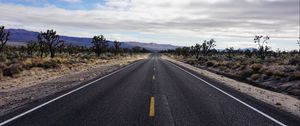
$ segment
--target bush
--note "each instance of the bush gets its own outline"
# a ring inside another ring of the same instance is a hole
[[[253,73],[253,71],[249,69],[244,69],[240,74],[241,77],[244,78],[250,77]]]
[[[211,67],[214,66],[215,63],[211,61],[208,61],[206,64],[207,67]]]
[[[269,69],[267,70],[266,70],[265,74],[269,76],[273,76],[273,71]]]
[[[256,72],[260,70],[263,66],[262,64],[253,64],[252,66],[251,64],[251,69]]]
[[[250,75],[252,76],[250,77],[252,81],[254,81],[258,80],[261,76],[260,74],[252,74],[254,75]]]
[[[6,68],[3,70],[3,74],[4,76],[8,76],[13,77],[13,76],[21,73],[22,69],[21,65],[17,64],[14,64],[10,66],[11,67]]]
[[[292,58],[288,61],[288,65],[300,65],[300,58]]]
[[[37,67],[40,67],[46,69],[52,68],[56,68],[59,67],[59,63],[58,63],[54,60],[49,60],[51,61],[46,61],[43,63],[41,63],[37,64]]]
[[[3,78],[3,71],[4,70],[0,69],[0,80],[4,79]]]

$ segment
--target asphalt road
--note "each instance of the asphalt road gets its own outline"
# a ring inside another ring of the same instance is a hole
[[[243,94],[237,92],[221,85],[214,81],[196,74],[190,71],[184,70],[170,62],[162,59],[155,53],[151,58],[134,63],[122,69],[79,88],[74,88],[28,105],[20,110],[2,117],[0,117],[0,124],[12,126],[110,126],[264,126],[291,125],[300,126],[299,118],[293,116]],[[203,78],[206,82],[198,79]],[[207,83],[211,84],[216,87],[213,87]],[[235,97],[229,97],[228,94]],[[242,102],[246,103],[246,105],[241,103]]]

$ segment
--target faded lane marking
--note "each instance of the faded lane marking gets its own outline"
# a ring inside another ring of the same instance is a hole
[[[149,115],[150,117],[154,117],[155,115],[155,110],[154,105],[155,107],[155,101],[154,97],[151,97],[150,100],[150,106]]]

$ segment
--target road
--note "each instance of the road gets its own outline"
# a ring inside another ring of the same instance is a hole
[[[82,87],[76,87],[74,88],[28,105],[20,110],[0,118],[1,125],[18,126],[116,126],[253,126],[300,125],[300,119],[264,103],[226,87],[214,81],[183,69],[170,62],[160,58],[158,54],[154,54],[148,59],[136,62],[120,70],[92,82]],[[209,83],[218,88],[218,90],[207,83]],[[206,82],[203,81],[198,78],[203,78]],[[235,97],[229,97],[228,94]],[[247,104],[242,104],[241,101]]]

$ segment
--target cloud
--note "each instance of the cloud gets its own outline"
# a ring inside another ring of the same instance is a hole
[[[236,38],[234,37],[247,38],[252,38],[256,34],[260,34],[269,35],[273,38],[290,39],[296,39],[299,35],[299,0],[208,0],[165,0],[161,1],[143,0],[107,0],[103,3],[93,3],[95,8],[77,9],[64,9],[54,4],[41,7],[37,7],[4,3],[0,5],[0,11],[5,12],[0,14],[1,19],[0,23],[10,26],[21,26],[34,29],[58,28],[63,30],[67,33],[76,33],[67,29],[76,29],[78,34],[84,31],[92,31],[89,35],[94,35],[95,31],[103,32],[118,31],[135,32],[143,34],[162,35],[166,35],[177,36],[173,38],[174,41],[180,37],[189,38],[227,37]],[[80,2],[80,0],[63,0],[72,3]],[[126,38],[136,40],[136,37],[130,36]],[[88,4],[82,1],[78,4]],[[117,36],[121,36],[119,32]]]

